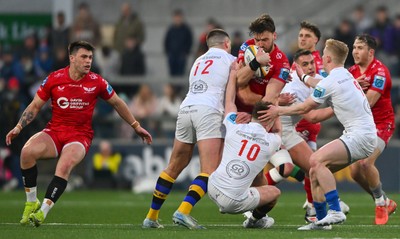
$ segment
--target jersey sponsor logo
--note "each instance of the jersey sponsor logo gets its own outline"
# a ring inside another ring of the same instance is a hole
[[[61,98],[57,99],[57,104],[60,108],[65,109],[69,107],[71,109],[81,109],[86,106],[89,106],[89,104],[88,102],[84,102],[82,99],[78,99],[74,98],[73,99],[69,99],[65,97],[59,97]]]
[[[48,77],[46,77],[43,81],[41,85],[42,87],[47,83]]]
[[[111,85],[107,83],[107,88],[106,88],[109,95],[113,92],[113,89]]]
[[[86,94],[87,93],[94,93],[94,90],[97,88],[95,87],[90,87],[92,88],[87,87],[83,87],[83,88]]]
[[[204,93],[207,91],[208,87],[208,86],[206,82],[202,80],[198,80],[198,81],[193,82],[190,87],[190,89],[191,93],[195,94]]]
[[[286,81],[288,80],[290,72],[289,69],[285,68],[281,68],[279,78],[280,78]]]
[[[325,89],[319,86],[318,86],[314,89],[313,94],[313,96],[317,98],[320,98],[324,96],[325,94],[326,89],[325,91]]]
[[[375,75],[372,86],[378,89],[383,90],[385,85],[386,78],[384,76],[376,75]]]
[[[58,106],[63,109],[64,109],[68,108],[69,104],[68,99],[64,97],[60,97],[57,101]]]
[[[229,116],[227,120],[233,124],[237,124],[236,123],[237,114],[233,114],[229,115]]]
[[[237,179],[242,179],[246,177],[250,173],[250,169],[248,165],[244,162],[236,159],[237,160],[232,160],[227,164],[226,169],[227,174],[232,178]]]

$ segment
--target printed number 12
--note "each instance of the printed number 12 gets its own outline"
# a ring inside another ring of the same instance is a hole
[[[209,74],[209,71],[207,69],[213,64],[213,60],[208,60],[204,62],[205,66],[203,70],[202,69],[201,74]],[[201,62],[198,62],[196,65],[196,70],[195,68],[194,76],[198,75],[197,74],[197,72],[199,68],[199,66]]]

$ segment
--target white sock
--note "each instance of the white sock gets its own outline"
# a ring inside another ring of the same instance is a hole
[[[37,198],[37,187],[33,187],[29,188],[25,188],[26,195],[27,199],[27,202],[36,202]]]
[[[377,198],[375,198],[375,202],[376,206],[384,206],[386,205],[386,201],[383,195],[381,197]]]
[[[51,208],[55,205],[54,204],[50,199],[45,198],[42,204],[41,209],[43,211],[44,217],[46,217]]]
[[[283,180],[285,178],[281,176],[276,168],[272,168],[269,172],[270,176],[275,183],[277,183]]]

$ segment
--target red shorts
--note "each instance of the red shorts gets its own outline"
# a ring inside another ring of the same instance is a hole
[[[314,123],[316,124],[311,123],[304,119],[303,119],[299,121],[296,126],[296,131],[300,133],[301,133],[301,135],[305,140],[307,142],[309,141],[316,142],[317,138],[318,135],[321,129],[321,124],[319,123]]]
[[[390,122],[392,123],[380,123],[376,124],[377,132],[378,137],[382,139],[385,143],[387,145],[394,132],[395,128],[394,122]]]
[[[57,155],[58,157],[61,153],[62,149],[66,146],[72,143],[77,143],[81,144],[84,148],[85,150],[85,154],[88,152],[91,145],[92,140],[93,136],[80,132],[74,131],[56,131],[46,128],[41,131],[49,135],[52,139],[55,145],[57,151]]]

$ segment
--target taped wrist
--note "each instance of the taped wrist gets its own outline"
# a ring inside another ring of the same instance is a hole
[[[250,67],[252,71],[256,71],[260,66],[260,64],[255,57],[249,64]]]

